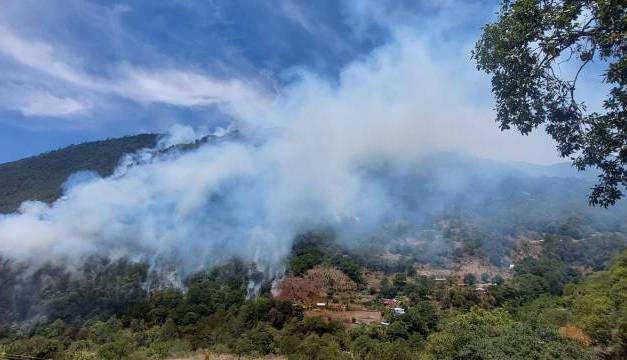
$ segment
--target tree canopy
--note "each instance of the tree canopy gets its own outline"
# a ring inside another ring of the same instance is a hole
[[[540,126],[544,126],[547,132],[557,143],[557,147],[562,157],[569,157],[579,170],[594,166],[600,170],[599,181],[593,188],[589,198],[590,204],[608,207],[623,197],[627,181],[627,57],[627,3],[623,0],[502,0],[497,20],[485,26],[473,52],[478,68],[492,76],[492,90],[496,97],[496,111],[501,130],[515,128],[525,135]],[[602,104],[603,111],[588,112],[585,103],[577,97],[576,86],[584,69],[604,67],[602,80],[610,89]]]

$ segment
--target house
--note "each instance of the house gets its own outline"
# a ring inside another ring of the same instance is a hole
[[[316,307],[320,308],[324,308],[326,307],[326,303],[316,303]]]
[[[397,300],[395,299],[383,299],[383,304],[387,306],[393,306],[397,304]]]
[[[404,315],[405,313],[405,309],[399,307],[395,307],[394,309],[393,307],[393,310],[396,316],[397,315]]]

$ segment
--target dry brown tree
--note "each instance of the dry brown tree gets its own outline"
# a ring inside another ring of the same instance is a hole
[[[340,270],[334,267],[324,266],[317,266],[307,271],[302,277],[288,276],[280,283],[278,297],[284,299],[306,306],[311,306],[316,303],[337,295],[346,293],[357,289],[357,284]]]

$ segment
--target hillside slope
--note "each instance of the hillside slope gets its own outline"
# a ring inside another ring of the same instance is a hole
[[[158,134],[142,134],[132,136],[85,143],[74,145],[58,150],[12,162],[0,164],[0,213],[7,213],[15,211],[24,200],[37,200],[50,202],[58,198],[62,191],[62,185],[71,174],[78,171],[91,170],[96,172],[102,176],[108,176],[112,173],[121,157],[127,153],[131,153],[140,149],[155,146],[158,138]]]

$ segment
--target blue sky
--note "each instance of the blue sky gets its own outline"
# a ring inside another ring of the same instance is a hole
[[[399,33],[409,33],[427,47],[431,62],[446,64],[448,75],[431,81],[465,89],[464,100],[489,110],[492,105],[488,79],[474,69],[469,53],[482,25],[494,17],[497,1],[444,0],[440,1],[298,0],[188,0],[152,1],[65,0],[61,1],[7,0],[0,14],[0,162],[10,161],[74,143],[143,132],[165,132],[175,124],[184,124],[203,129],[224,125],[231,118],[224,106],[276,99],[308,73],[331,85],[340,81],[342,72],[352,64],[370,61],[378,52],[398,41]],[[520,148],[512,150],[515,160],[550,162],[556,159],[550,141],[543,136],[521,145],[532,150],[525,156]],[[480,120],[492,127],[491,115],[487,113]]]
[[[4,2],[0,17],[0,162],[9,161],[78,142],[141,132],[162,132],[174,123],[209,126],[224,119],[217,105],[234,97],[243,96],[237,86],[221,86],[234,79],[261,92],[273,93],[290,83],[299,71],[307,70],[333,81],[340,70],[350,62],[365,56],[388,40],[391,22],[419,27],[428,19],[438,17],[449,9],[429,2],[393,1],[382,7],[375,2],[324,0],[317,1],[195,0],[151,1],[66,0],[62,1],[10,0]],[[466,32],[451,26],[450,39],[467,41],[490,14],[495,4],[488,2],[481,5],[486,15],[459,24]],[[203,89],[195,92],[188,88],[197,86]]]

